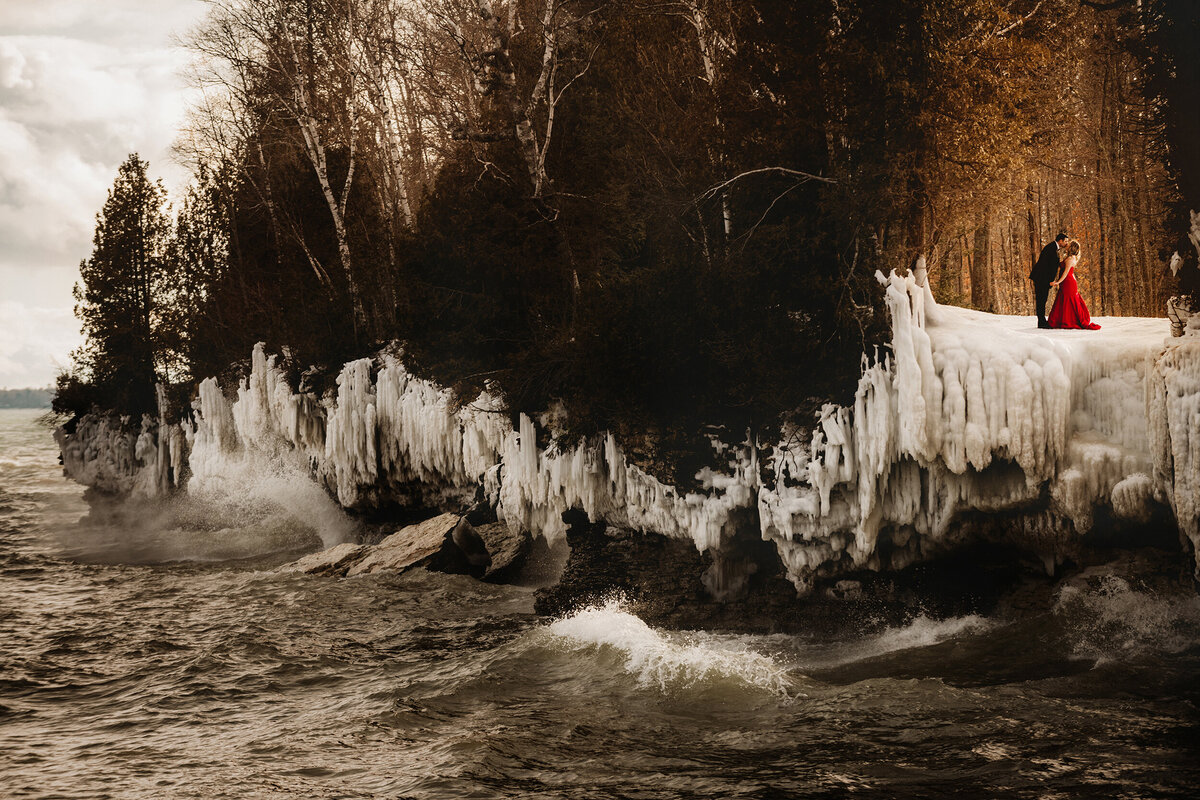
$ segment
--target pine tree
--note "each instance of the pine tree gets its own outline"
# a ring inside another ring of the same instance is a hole
[[[195,181],[187,190],[175,221],[170,253],[170,270],[179,277],[165,299],[168,305],[164,318],[170,317],[166,333],[171,339],[159,338],[171,353],[179,356],[178,363],[173,363],[172,381],[197,373],[202,377],[222,369],[231,357],[213,344],[232,323],[224,316],[227,311],[237,314],[239,309],[225,309],[215,295],[219,285],[227,277],[231,243],[227,187],[233,184],[228,169],[215,171],[203,163],[198,166]]]
[[[76,378],[91,385],[90,399],[99,405],[128,413],[148,412],[155,407],[155,382],[166,377],[169,358],[164,342],[169,339],[164,304],[160,302],[172,284],[167,255],[171,229],[165,187],[147,177],[147,163],[132,153],[120,168],[102,210],[98,213],[91,257],[80,262],[81,282],[75,285],[76,316],[82,321],[86,342],[73,356]]]

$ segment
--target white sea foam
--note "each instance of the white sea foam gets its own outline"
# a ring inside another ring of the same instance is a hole
[[[879,655],[909,649],[926,647],[964,635],[974,634],[987,629],[992,623],[985,618],[973,614],[949,619],[934,619],[921,614],[907,624],[899,627],[890,628],[862,643],[869,651],[869,655]]]
[[[1101,662],[1110,661],[1124,654],[1135,655],[1148,652],[1178,653],[1200,644],[1200,598],[1163,595],[1147,590],[1135,588],[1125,579],[1115,575],[1104,575],[1090,585],[1066,585],[1059,591],[1055,611],[1075,639],[1076,655],[1095,658]]]
[[[849,642],[838,642],[832,645],[818,645],[810,643],[797,656],[797,664],[808,669],[825,669],[845,665],[902,651],[928,647],[963,636],[975,635],[994,627],[995,621],[973,614],[949,619],[936,619],[923,615],[918,616],[905,625],[887,628],[877,633]]]
[[[669,634],[657,630],[623,609],[617,600],[601,605],[589,606],[551,624],[548,630],[558,644],[574,650],[607,649],[617,654],[623,661],[623,668],[642,685],[668,690],[722,682],[734,682],[786,696],[790,683],[785,670],[771,658],[750,648],[741,637],[719,637],[696,634]]]
[[[299,528],[312,529],[325,549],[355,539],[357,525],[319,485],[312,481],[305,467],[295,463],[295,454],[284,453],[271,456],[260,454],[252,458],[228,460],[218,479],[210,476],[203,482],[194,481],[189,491],[190,501],[230,510],[244,509],[246,514],[259,517],[272,516]]]
[[[212,470],[200,480],[193,478],[188,492],[170,496],[131,498],[106,504],[98,498],[93,501],[92,513],[79,525],[65,528],[56,536],[69,557],[113,563],[154,563],[178,561],[210,562],[249,559],[331,546],[356,539],[357,525],[311,477],[296,454],[255,452],[223,460],[220,469]]]

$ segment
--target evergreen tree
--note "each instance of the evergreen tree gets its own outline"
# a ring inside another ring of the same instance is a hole
[[[73,354],[74,374],[59,379],[60,400],[77,393],[70,391],[72,381],[92,387],[82,395],[100,406],[138,414],[155,409],[155,382],[167,378],[173,358],[167,344],[172,338],[165,301],[173,284],[169,268],[168,249],[171,229],[165,187],[147,177],[147,163],[132,153],[121,167],[96,222],[92,256],[80,263],[81,282],[75,285],[76,315],[82,322],[86,343]],[[79,413],[88,409],[79,407],[68,409]]]
[[[228,169],[214,170],[202,163],[197,168],[195,181],[188,189],[176,217],[170,251],[171,271],[179,277],[172,287],[165,315],[171,319],[168,328],[172,341],[162,343],[181,356],[177,378],[190,374],[208,375],[220,371],[232,357],[214,345],[214,340],[221,339],[233,322],[223,316],[226,311],[216,296],[218,288],[227,275],[231,243],[227,188],[234,183]]]

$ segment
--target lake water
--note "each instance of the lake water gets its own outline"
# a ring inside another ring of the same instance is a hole
[[[755,636],[655,630],[615,602],[554,620],[534,615],[532,590],[425,572],[342,579],[276,574],[272,568],[319,544],[321,517],[243,498],[89,511],[78,488],[62,479],[53,442],[35,411],[0,410],[0,798],[593,798],[968,797],[1196,797],[1200,787],[1200,604],[1192,591],[1154,589],[1104,570],[1059,590],[1051,608],[1017,618],[918,618],[902,627],[836,636]]]

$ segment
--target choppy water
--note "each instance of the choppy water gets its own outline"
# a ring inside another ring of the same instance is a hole
[[[587,609],[559,621],[533,616],[531,591],[424,572],[343,580],[274,574],[269,568],[320,542],[310,507],[299,520],[246,496],[157,512],[115,513],[87,518],[78,490],[60,478],[53,444],[28,411],[0,411],[0,797],[11,798],[637,798],[916,797],[1196,797],[1200,786],[1200,602],[1191,594],[1158,595],[1111,575],[1061,590],[1054,610],[1024,619],[918,619],[904,627],[843,639],[674,633],[653,629],[617,604]]]

